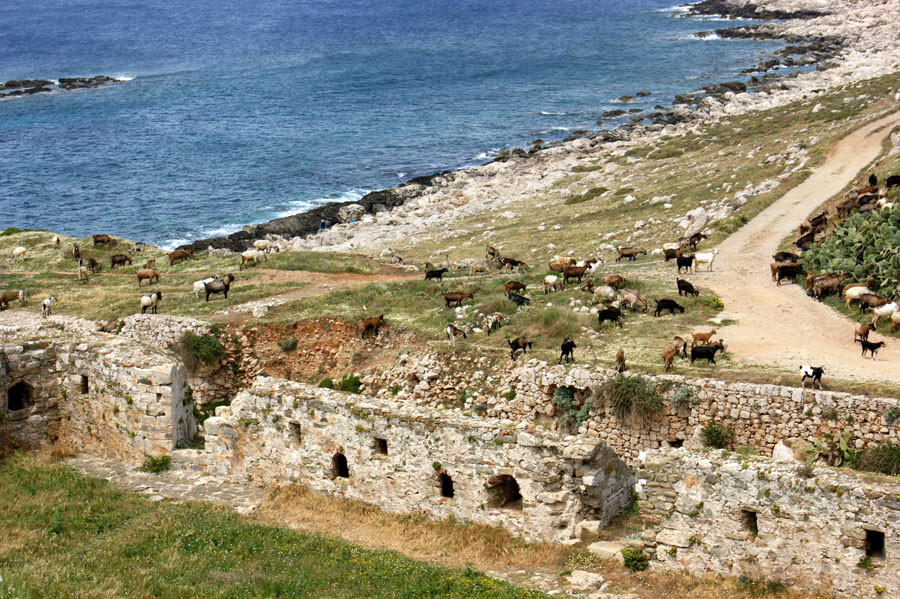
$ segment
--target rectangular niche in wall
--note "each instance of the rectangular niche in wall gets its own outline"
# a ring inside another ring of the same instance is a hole
[[[292,421],[288,421],[291,441],[294,446],[300,446],[302,439],[301,423]]]
[[[867,557],[884,560],[886,556],[885,553],[885,534],[879,531],[866,529],[866,541],[865,548]]]
[[[386,439],[382,438],[374,438],[374,450],[375,454],[380,455],[388,455],[388,444]]]
[[[80,380],[80,392],[83,394],[89,394],[89,380],[87,375],[81,375]]]
[[[741,510],[742,523],[744,528],[754,540],[758,535],[758,516],[756,512],[751,510]]]

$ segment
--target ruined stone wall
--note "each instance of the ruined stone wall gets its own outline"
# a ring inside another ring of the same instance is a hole
[[[565,438],[522,423],[446,415],[437,411],[328,390],[261,376],[250,390],[239,393],[228,409],[205,421],[208,468],[214,474],[266,484],[298,483],[323,493],[359,499],[393,512],[424,513],[437,518],[450,516],[504,527],[529,539],[564,540],[602,527],[627,504],[633,479],[628,467],[604,444],[594,437]],[[513,479],[522,498],[516,501]]]
[[[811,438],[850,430],[852,445],[861,448],[886,442],[900,443],[900,419],[890,424],[884,415],[892,408],[900,410],[900,400],[775,385],[733,383],[675,375],[643,376],[664,398],[664,410],[651,419],[617,418],[602,392],[603,384],[619,375],[613,370],[558,366],[535,360],[490,370],[476,371],[477,362],[469,366],[470,377],[462,377],[452,363],[443,362],[432,355],[402,360],[392,371],[364,377],[365,391],[386,398],[394,397],[429,406],[456,406],[459,413],[468,412],[521,422],[533,422],[555,430],[561,413],[553,403],[553,392],[560,387],[573,387],[579,401],[586,399],[594,404],[590,418],[578,428],[578,433],[597,435],[626,460],[632,460],[642,450],[689,443],[699,429],[715,419],[735,431],[734,445],[752,445],[759,450],[771,451],[779,441],[792,446],[805,446]],[[461,389],[471,390],[465,402],[459,402]]]
[[[777,580],[795,587],[833,589],[843,598],[900,597],[900,483],[893,479],[817,466],[808,476],[801,465],[754,457],[742,457],[722,451],[694,453],[681,449],[649,452],[636,468],[640,512],[646,526],[642,538],[649,555],[667,566],[686,569],[696,574],[711,572]]]
[[[0,448],[21,448],[30,449],[39,447],[55,440],[58,433],[58,389],[56,371],[56,352],[52,344],[45,342],[28,343],[24,342],[0,346]]]

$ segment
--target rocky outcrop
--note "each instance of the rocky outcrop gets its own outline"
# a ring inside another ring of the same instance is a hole
[[[99,75],[91,77],[60,78],[58,83],[48,80],[10,80],[0,84],[0,91],[13,90],[4,94],[0,93],[0,98],[27,95],[38,93],[55,91],[55,89],[68,91],[76,89],[92,88],[120,81],[111,77]]]
[[[698,3],[690,5],[689,15],[715,15],[730,18],[741,18],[761,20],[811,19],[824,16],[826,12],[805,8],[798,8],[788,7],[782,8],[764,7],[754,3],[737,0],[704,0]]]

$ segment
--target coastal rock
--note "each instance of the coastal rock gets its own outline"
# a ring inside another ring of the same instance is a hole
[[[364,206],[357,204],[350,204],[340,208],[337,213],[337,218],[339,222],[346,223],[360,220],[365,213],[366,215],[366,209]]]

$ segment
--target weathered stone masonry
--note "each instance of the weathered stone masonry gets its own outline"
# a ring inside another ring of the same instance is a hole
[[[218,475],[270,484],[298,483],[320,492],[364,500],[390,511],[427,514],[437,518],[450,516],[504,527],[531,539],[565,541],[588,529],[598,530],[622,510],[629,498],[633,478],[627,466],[601,441],[585,437],[564,437],[522,423],[455,416],[431,409],[400,405],[367,397],[336,392],[282,380],[260,377],[249,391],[241,392],[227,408],[217,410],[222,415],[205,421],[208,469]]]

